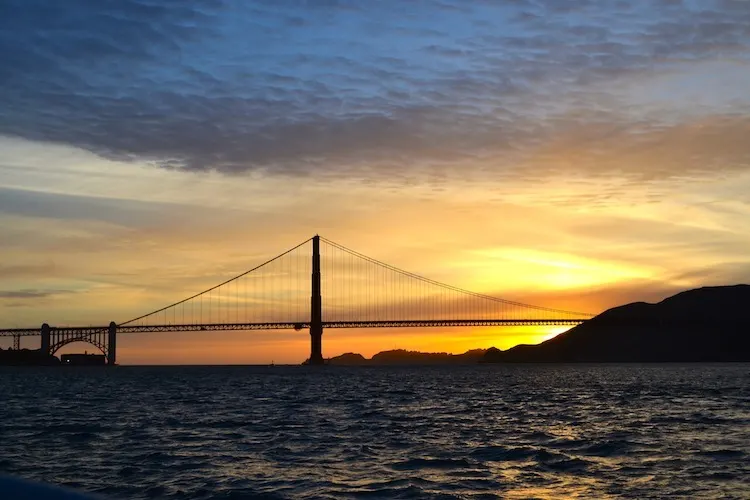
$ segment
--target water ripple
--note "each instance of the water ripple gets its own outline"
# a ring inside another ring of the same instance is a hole
[[[0,472],[75,487],[112,498],[221,499],[262,498],[596,498],[633,497],[750,498],[746,478],[750,476],[750,364],[726,365],[629,365],[321,368],[297,367],[153,367],[0,369]]]

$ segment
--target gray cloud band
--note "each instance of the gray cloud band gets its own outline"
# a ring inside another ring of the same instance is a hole
[[[641,148],[644,129],[655,133],[650,143],[655,149],[674,140],[664,125],[624,113],[609,96],[606,83],[627,75],[650,74],[681,61],[709,60],[721,56],[744,57],[750,45],[750,3],[736,0],[705,1],[695,10],[678,1],[660,0],[636,9],[628,2],[518,1],[489,6],[482,2],[436,1],[408,7],[401,3],[327,2],[305,9],[267,1],[232,3],[219,0],[161,3],[131,0],[108,4],[93,1],[73,0],[64,3],[4,2],[0,14],[0,134],[82,147],[110,158],[149,160],[164,167],[231,172],[254,170],[284,174],[380,175],[412,168],[421,160],[536,155],[539,145],[566,140],[589,155],[590,164],[606,169],[598,154],[607,144],[598,135],[594,141],[570,136],[570,129],[608,129],[613,141]],[[747,121],[731,116],[692,137],[713,144],[716,135],[738,127],[747,132]],[[740,141],[720,150],[729,164],[748,159],[750,145]],[[641,173],[654,168],[635,161],[629,168]],[[368,160],[384,170],[364,169]]]

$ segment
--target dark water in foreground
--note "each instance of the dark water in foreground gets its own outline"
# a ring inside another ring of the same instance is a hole
[[[71,486],[115,498],[343,498],[366,497],[405,498],[554,498],[663,497],[750,498],[750,364],[694,365],[561,365],[394,368],[294,367],[156,367],[0,369],[0,472]]]

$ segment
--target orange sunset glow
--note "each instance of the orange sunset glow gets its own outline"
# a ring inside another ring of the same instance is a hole
[[[95,325],[124,321],[194,294],[256,266],[317,232],[376,259],[439,281],[484,294],[559,309],[596,313],[615,305],[636,300],[657,300],[680,288],[735,279],[722,273],[722,263],[744,260],[749,237],[735,226],[745,207],[715,197],[750,178],[745,172],[726,173],[731,178],[714,180],[664,179],[623,184],[605,197],[602,184],[614,184],[595,175],[574,184],[530,181],[520,176],[487,186],[458,180],[448,187],[401,186],[390,180],[365,185],[344,179],[318,183],[289,177],[238,178],[215,173],[183,173],[130,163],[118,164],[79,149],[4,138],[3,148],[19,168],[5,176],[15,187],[4,187],[4,198],[34,199],[21,213],[4,213],[3,262],[3,272],[2,321],[9,327],[39,326],[43,321],[55,325]],[[118,361],[125,364],[299,363],[310,353],[307,331],[277,330],[273,331],[139,334],[120,336]],[[367,356],[392,348],[459,353],[471,349],[537,343],[565,329],[558,327],[476,327],[407,329],[326,330],[322,342],[325,357],[355,351]],[[679,191],[693,189],[712,204],[686,203]],[[644,201],[650,190],[666,193],[659,201]],[[88,346],[72,343],[61,352],[79,352]],[[718,236],[725,243],[719,248],[711,243]],[[682,249],[678,257],[673,255],[674,244]],[[31,348],[35,337],[22,339]]]
[[[581,205],[599,190],[596,178],[563,189],[552,182],[536,185],[521,178],[485,187],[460,182],[436,191],[421,187],[361,184],[343,180],[318,184],[292,178],[234,178],[215,173],[183,173],[134,164],[117,164],[73,148],[5,139],[6,149],[23,169],[17,180],[35,184],[36,190],[3,188],[8,193],[22,192],[36,200],[34,213],[3,214],[7,236],[3,250],[5,266],[4,290],[27,290],[26,295],[7,293],[2,298],[3,323],[10,326],[100,324],[132,318],[199,292],[253,267],[317,232],[375,258],[439,281],[489,295],[561,309],[597,313],[608,307],[635,300],[656,300],[680,288],[723,279],[721,263],[742,258],[747,235],[732,229],[731,202],[686,206],[677,195],[652,204],[642,204],[643,190],[624,187],[606,201]],[[310,353],[307,331],[276,330],[272,331],[140,334],[122,335],[118,341],[119,361],[124,364],[299,363]],[[460,353],[472,348],[505,348],[522,343],[538,343],[565,329],[558,327],[476,327],[460,328],[325,330],[323,341],[325,357],[355,351],[367,356],[392,348]],[[728,179],[703,183],[706,194],[730,187]],[[676,259],[672,254],[676,237],[694,239]],[[690,181],[660,181],[659,189],[691,188]],[[718,250],[702,238],[719,234],[728,243]],[[58,158],[54,172],[44,170],[50,157]],[[86,349],[83,344],[70,344],[62,352]],[[749,177],[738,171],[733,182],[744,182]],[[90,175],[94,171],[110,172],[116,167],[116,174]],[[61,212],[66,218],[63,225],[53,216]],[[705,269],[704,262],[714,262],[716,267]]]
[[[749,66],[742,43],[675,43],[672,52],[620,29],[617,42],[599,46],[586,37],[549,28],[550,47],[523,48],[546,40],[515,29],[516,17],[496,19],[518,41],[501,41],[479,23],[466,33],[452,17],[431,24],[429,37],[421,28],[381,26],[377,43],[350,46],[345,33],[316,38],[315,31],[285,31],[285,43],[257,53],[260,43],[237,48],[238,34],[222,23],[209,43],[155,42],[152,49],[180,46],[182,57],[141,55],[137,67],[120,76],[81,67],[60,53],[60,65],[38,64],[42,74],[18,72],[6,89],[0,81],[6,112],[0,124],[0,327],[9,328],[120,323],[184,299],[249,270],[316,234],[400,269],[479,294],[551,308],[595,314],[621,303],[659,300],[685,288],[750,281],[750,171]],[[300,363],[310,354],[307,331],[272,331],[124,334],[117,338],[120,364]],[[538,343],[563,330],[559,327],[510,327],[326,329],[322,340],[325,357],[356,351],[368,356],[392,348],[459,353],[470,349]],[[306,301],[310,290],[294,289],[295,300]],[[332,309],[334,296],[323,294],[323,309]],[[73,343],[61,353],[95,348]],[[37,348],[38,337],[27,337],[21,346]]]

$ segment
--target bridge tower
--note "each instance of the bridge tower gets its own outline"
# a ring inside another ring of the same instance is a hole
[[[314,365],[320,365],[324,364],[322,353],[322,336],[323,332],[322,315],[321,282],[320,259],[320,237],[316,234],[312,240],[313,244],[312,265],[312,283],[310,331],[311,341],[311,352],[309,360],[309,364]]]
[[[47,355],[50,353],[51,337],[51,333],[49,324],[45,323],[41,326],[41,355]]]
[[[116,342],[117,324],[114,322],[110,322],[108,329],[108,338],[107,361],[108,365],[113,366],[116,362]]]

